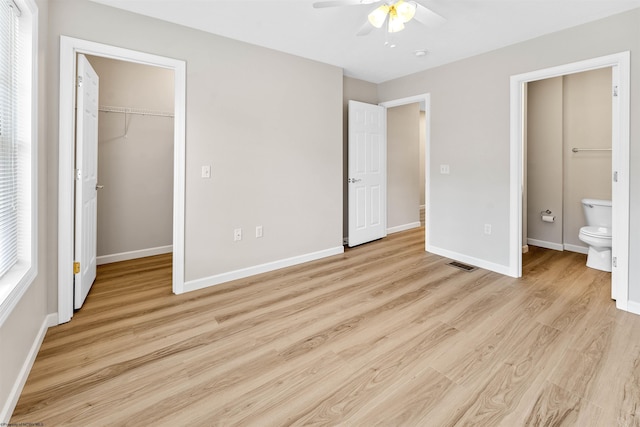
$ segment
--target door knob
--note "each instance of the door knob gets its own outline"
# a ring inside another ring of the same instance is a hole
[[[362,181],[362,179],[350,178],[348,180],[349,183],[356,183]]]

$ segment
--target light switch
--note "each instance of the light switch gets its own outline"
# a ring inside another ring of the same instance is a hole
[[[450,173],[450,169],[448,164],[441,164],[440,167],[440,173],[443,174],[448,174]]]
[[[207,165],[203,165],[201,169],[201,177],[204,178],[210,178],[211,176],[211,166]]]

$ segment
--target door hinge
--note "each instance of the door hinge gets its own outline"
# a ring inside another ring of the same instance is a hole
[[[74,262],[73,264],[74,274],[79,274],[80,272],[80,262]]]
[[[81,178],[81,173],[80,169],[75,169],[74,172],[74,179],[79,181]]]
[[[618,182],[618,172],[616,171],[614,171],[613,176],[613,182]]]
[[[80,87],[82,86],[83,81],[82,76],[77,76],[77,86]]]
[[[613,257],[612,259],[612,263],[613,267],[617,267],[617,257]]]
[[[618,97],[618,87],[617,85],[613,87],[613,95],[614,97]]]

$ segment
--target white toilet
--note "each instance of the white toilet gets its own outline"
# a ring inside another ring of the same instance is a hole
[[[587,264],[588,267],[604,271],[611,272],[612,262],[612,256],[611,252],[612,242],[612,236],[611,232],[612,222],[612,202],[607,200],[589,199],[583,199],[582,202],[587,224],[588,225],[581,228],[579,234],[579,239],[589,245]]]

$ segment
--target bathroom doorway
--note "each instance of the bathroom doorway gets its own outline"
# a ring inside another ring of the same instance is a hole
[[[607,200],[612,199],[612,169],[611,148],[612,106],[611,99],[612,69],[608,67],[530,82],[526,86],[524,148],[523,152],[525,172],[523,206],[523,252],[531,245],[561,251],[565,250],[586,254],[589,247],[578,238],[580,228],[586,225],[581,200],[585,198]]]
[[[515,277],[522,277],[522,264],[524,217],[526,202],[524,198],[525,165],[524,136],[526,131],[525,122],[525,104],[526,96],[525,85],[531,82],[593,70],[607,68],[612,69],[611,98],[611,115],[612,119],[611,134],[611,160],[612,170],[611,177],[613,210],[612,241],[613,268],[611,283],[611,294],[619,309],[628,310],[628,273],[629,187],[628,173],[629,169],[629,127],[630,93],[629,89],[630,77],[630,52],[621,53],[518,75],[511,77],[511,188],[511,217],[510,242],[511,274]]]

